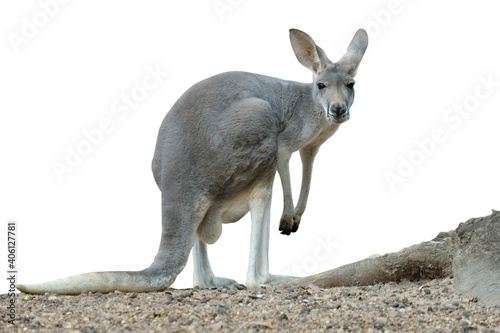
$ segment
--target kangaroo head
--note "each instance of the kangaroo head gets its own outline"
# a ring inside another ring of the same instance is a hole
[[[341,123],[347,121],[350,117],[349,111],[354,99],[354,79],[360,62],[365,52],[368,45],[368,37],[366,32],[362,29],[357,31],[350,44],[345,55],[338,61],[334,63],[328,59],[324,51],[314,43],[313,39],[305,33],[299,30],[291,29],[290,34],[291,44],[296,56],[300,63],[313,72],[313,99],[324,111],[327,119],[336,123]]]

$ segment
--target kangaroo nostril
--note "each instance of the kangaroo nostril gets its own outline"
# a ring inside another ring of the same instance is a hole
[[[345,106],[332,106],[330,109],[330,114],[337,116],[337,117],[341,117],[346,115],[347,113],[347,107]]]

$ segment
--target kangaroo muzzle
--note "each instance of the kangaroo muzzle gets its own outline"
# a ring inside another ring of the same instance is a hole
[[[328,118],[332,119],[335,123],[341,123],[346,121],[349,120],[350,116],[347,106],[343,105],[332,105],[328,110],[327,114]]]

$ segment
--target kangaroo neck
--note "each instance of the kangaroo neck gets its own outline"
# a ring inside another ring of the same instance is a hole
[[[334,124],[326,119],[325,113],[319,105],[314,101],[312,93],[312,84],[301,83],[292,81],[287,81],[284,85],[282,96],[283,109],[283,118],[282,131],[279,137],[280,145],[284,145],[287,151],[293,152],[298,150],[303,146],[314,143],[317,138],[325,136],[330,137],[336,130],[339,124]]]

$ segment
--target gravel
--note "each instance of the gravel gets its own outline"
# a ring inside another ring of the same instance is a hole
[[[313,285],[292,289],[271,288],[256,290],[232,290],[170,289],[164,292],[142,293],[83,293],[77,296],[18,294],[16,302],[16,326],[8,325],[4,310],[1,318],[0,331],[5,332],[172,332],[368,332],[500,332],[500,307],[490,308],[482,306],[476,299],[467,299],[454,292],[452,279],[391,283],[358,287],[321,289]],[[2,304],[8,304],[8,295],[1,295]]]

